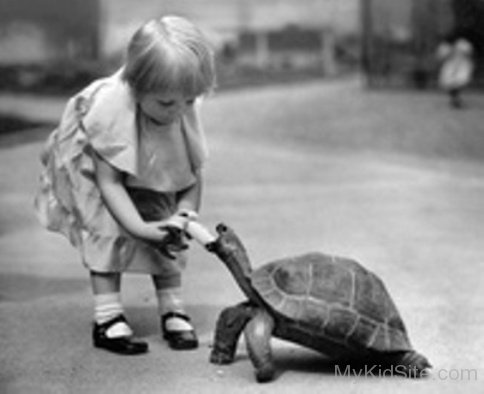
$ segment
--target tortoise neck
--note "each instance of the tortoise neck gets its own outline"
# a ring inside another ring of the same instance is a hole
[[[240,288],[249,299],[254,300],[256,299],[251,283],[250,275],[252,271],[249,269],[245,269],[238,264],[233,262],[224,261]]]
[[[207,245],[208,249],[216,254],[219,258],[227,267],[233,276],[239,286],[246,296],[252,301],[257,302],[259,297],[252,288],[251,280],[252,268],[247,253],[242,245],[226,247],[221,243],[216,241],[209,246]]]

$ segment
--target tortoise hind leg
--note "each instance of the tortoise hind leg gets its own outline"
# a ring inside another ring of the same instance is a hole
[[[392,355],[387,356],[386,361],[392,364],[395,368],[395,372],[401,375],[412,378],[417,378],[425,376],[428,372],[428,369],[432,368],[432,366],[426,357],[417,352],[413,351],[406,352],[402,352],[396,353]]]
[[[232,363],[236,353],[237,343],[241,333],[247,323],[254,314],[254,308],[248,302],[244,302],[231,307],[225,308],[220,314],[217,321],[214,342],[214,346],[210,356],[210,362],[216,364],[227,364]]]
[[[251,360],[254,366],[256,378],[259,383],[267,382],[273,379],[275,371],[270,343],[270,339],[272,335],[274,327],[274,320],[265,310],[259,309],[247,325],[244,331],[248,353]]]

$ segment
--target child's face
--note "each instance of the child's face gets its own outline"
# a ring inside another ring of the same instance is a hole
[[[143,113],[155,123],[161,125],[168,125],[178,120],[195,101],[195,97],[188,97],[181,93],[177,92],[164,92],[162,93],[146,93],[141,96],[138,101],[140,107]]]

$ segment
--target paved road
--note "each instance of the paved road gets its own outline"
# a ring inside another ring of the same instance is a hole
[[[8,393],[219,393],[411,393],[481,393],[484,376],[484,285],[484,263],[482,250],[484,207],[484,167],[476,163],[385,155],[326,152],[302,145],[280,144],[275,141],[249,139],[219,127],[211,138],[212,156],[208,169],[203,221],[211,227],[222,220],[234,227],[245,242],[255,266],[279,257],[315,250],[354,257],[376,272],[384,279],[398,306],[408,327],[413,344],[432,361],[435,369],[429,378],[418,380],[384,377],[338,376],[320,355],[280,341],[274,341],[275,353],[281,373],[276,381],[267,385],[256,385],[243,345],[235,365],[224,367],[211,365],[208,360],[216,315],[222,307],[242,299],[241,293],[220,263],[195,245],[191,249],[192,258],[186,274],[186,299],[201,339],[201,348],[191,352],[172,352],[160,339],[153,294],[148,277],[126,276],[122,295],[135,330],[150,343],[150,354],[141,357],[125,358],[92,349],[89,336],[92,303],[85,271],[80,266],[77,256],[64,239],[41,229],[32,216],[31,203],[36,181],[39,143],[24,144],[0,151],[0,320],[0,391]],[[233,99],[220,97],[218,103]]]

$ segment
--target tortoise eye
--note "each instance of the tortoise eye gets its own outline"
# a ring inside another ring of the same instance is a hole
[[[222,233],[228,232],[227,231],[228,229],[226,225],[222,223],[221,223],[216,226],[216,228],[217,232],[221,234]]]

